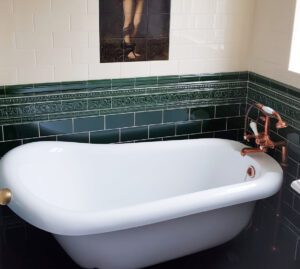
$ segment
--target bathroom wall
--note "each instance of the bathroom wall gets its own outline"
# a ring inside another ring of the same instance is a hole
[[[256,0],[254,16],[254,22],[251,47],[249,58],[249,70],[265,76],[294,86],[300,88],[300,75],[294,72],[288,71],[291,47],[296,0]]]
[[[247,103],[250,104],[257,102],[262,103],[273,108],[281,114],[289,127],[277,130],[273,121],[271,125],[271,131],[270,136],[275,141],[286,141],[287,145],[288,159],[288,165],[284,170],[284,175],[283,186],[281,192],[271,198],[263,200],[258,203],[255,220],[253,224],[255,242],[253,241],[252,249],[256,249],[254,259],[261,255],[261,263],[267,268],[299,268],[300,262],[300,195],[295,192],[290,186],[291,182],[300,177],[300,95],[299,90],[293,87],[256,74],[250,73],[248,86]],[[280,163],[281,161],[281,148],[268,152]],[[254,109],[251,113],[252,119],[257,119],[258,115],[258,111]],[[263,122],[260,122],[260,128],[263,129]]]
[[[247,70],[248,50],[253,16],[254,0],[171,0],[170,61],[155,61],[151,62],[100,64],[99,47],[99,19],[98,0],[0,0],[0,85],[65,81],[127,77],[209,73]]]

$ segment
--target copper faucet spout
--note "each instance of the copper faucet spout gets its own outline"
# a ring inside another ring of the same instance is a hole
[[[266,152],[266,150],[265,149],[255,148],[243,148],[241,151],[241,155],[244,156],[249,155],[247,154],[258,153]]]

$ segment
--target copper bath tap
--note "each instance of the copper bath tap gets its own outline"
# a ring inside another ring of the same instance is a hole
[[[286,123],[282,119],[278,112],[275,111],[271,108],[258,103],[250,106],[245,116],[244,135],[244,140],[245,138],[249,143],[250,139],[254,139],[257,146],[256,148],[243,148],[241,151],[241,155],[244,156],[248,154],[260,152],[267,152],[269,148],[273,149],[277,147],[281,147],[282,157],[281,166],[287,166],[287,154],[286,143],[285,141],[273,142],[269,136],[270,122],[270,118],[277,118],[276,128],[278,129],[287,127]],[[259,118],[264,122],[264,130],[261,134],[257,130],[257,124],[255,121],[251,121],[250,126],[254,134],[247,134],[247,127],[248,119],[250,111],[254,106],[264,115]]]

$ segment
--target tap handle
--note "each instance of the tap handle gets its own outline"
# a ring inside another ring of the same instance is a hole
[[[270,115],[272,115],[274,113],[274,109],[271,108],[267,106],[262,106],[262,108],[261,109],[266,113]]]
[[[250,123],[250,127],[252,130],[255,136],[258,136],[259,135],[257,127],[257,123],[255,121],[251,121]]]

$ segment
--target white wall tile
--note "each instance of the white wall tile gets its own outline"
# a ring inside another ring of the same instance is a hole
[[[300,74],[295,73],[288,71],[292,36],[294,12],[295,12],[295,0],[257,0],[254,17],[254,23],[252,36],[253,40],[251,47],[249,58],[249,69],[260,74],[292,85],[296,87],[300,87]]]
[[[7,67],[16,67],[36,64],[35,50],[12,49],[1,49],[0,52],[0,66],[4,68]]]
[[[99,22],[99,0],[0,0],[0,35],[2,39],[0,46],[0,66],[9,70],[0,79],[0,84],[14,79],[15,83],[26,82],[37,82],[53,80],[78,80],[82,78],[96,79],[138,76],[184,74],[221,70],[226,71],[245,67],[248,62],[248,55],[255,0],[172,0],[171,9],[171,20],[169,61],[140,62],[132,63],[100,63]],[[258,58],[264,54],[269,61],[275,51],[288,49],[278,44],[267,53],[263,53],[267,46],[256,46],[253,50]],[[262,29],[269,29],[268,19],[273,16],[266,16],[262,23]],[[286,52],[272,58],[277,62],[283,61],[286,56]],[[264,35],[259,35],[256,39],[258,44],[264,44]],[[272,23],[283,30],[286,26],[279,23]],[[264,7],[270,6],[270,2],[260,4]],[[277,15],[281,8],[275,7],[275,12]],[[283,10],[284,17],[290,13]],[[28,64],[28,71],[24,68]],[[40,73],[36,70],[41,67]],[[279,2],[284,0],[275,0]]]
[[[43,14],[35,14],[34,17],[34,21],[35,31],[40,32],[66,32],[70,31],[70,16],[66,14],[59,14],[45,13]]]
[[[66,14],[85,14],[87,13],[87,9],[88,3],[87,5],[87,0],[52,0],[52,11],[53,13]]]
[[[140,62],[129,62],[121,64],[121,77],[125,78],[130,77],[138,77],[149,76],[150,74],[150,63]]]
[[[91,14],[99,14],[99,0],[88,0],[88,13]]]
[[[55,32],[53,33],[54,47],[57,48],[88,48],[89,42],[88,36],[88,32]]]
[[[12,15],[13,13],[13,1],[11,0],[1,0],[0,3],[0,16],[1,16],[6,13],[7,14],[8,14]]]
[[[9,0],[13,2],[13,12],[18,16],[21,14],[46,13],[51,11],[51,0]]]
[[[58,64],[60,65],[55,65],[54,70],[54,80],[57,81],[71,81],[88,80],[88,64]]]
[[[121,76],[121,63],[105,63],[101,64],[89,64],[89,79],[96,79],[115,78],[120,78]]]
[[[88,33],[89,45],[90,48],[99,48],[100,46],[100,42],[99,31],[93,31],[95,32],[90,32]]]
[[[178,61],[153,61],[151,62],[150,63],[150,75],[157,76],[170,75],[174,75],[178,74],[178,69],[179,71],[178,65]]]
[[[100,52],[99,48],[72,48],[72,63],[79,64],[88,64],[90,63],[95,64],[99,64],[100,60]]]
[[[91,14],[87,15],[71,15],[71,31],[99,31],[99,17],[95,14]]]
[[[26,49],[33,49],[38,48],[36,49],[47,48],[52,48],[53,44],[52,33],[48,32],[17,32],[15,33],[16,39],[16,46],[17,48]]]
[[[16,48],[16,45],[15,32],[4,31],[0,31],[1,40],[0,43],[0,49],[9,49]]]
[[[71,49],[69,48],[57,48],[53,49],[37,49],[36,52],[36,58],[37,64],[47,65],[48,64],[52,65],[53,64],[71,64]]]
[[[19,83],[32,83],[32,81],[36,81],[36,83],[49,82],[53,82],[54,80],[54,66],[48,65],[28,65],[28,66],[21,68],[18,69],[18,79]]]
[[[16,84],[17,80],[18,82],[17,72],[17,68],[1,67],[0,65],[0,77],[1,85],[11,85]]]

